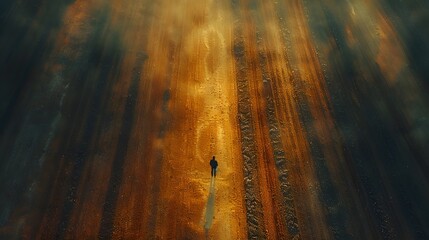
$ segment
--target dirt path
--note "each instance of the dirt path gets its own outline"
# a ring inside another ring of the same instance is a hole
[[[124,177],[112,232],[114,236],[144,236],[148,238],[216,238],[229,239],[246,238],[243,202],[240,196],[243,190],[240,153],[237,141],[235,87],[233,79],[230,49],[231,31],[228,27],[228,4],[212,1],[189,5],[189,1],[180,1],[175,8],[166,7],[168,0],[154,5],[154,11],[160,14],[160,21],[153,20],[150,27],[144,76],[142,80],[145,84],[137,101],[137,114],[131,142],[148,142],[146,146],[141,144],[128,150],[130,161],[125,162]],[[211,182],[209,161],[214,154],[220,163],[216,181]],[[151,89],[149,95],[144,94],[146,88]],[[143,157],[143,162],[137,160]],[[136,211],[141,213],[135,216]]]
[[[198,3],[189,8],[185,8],[190,2],[181,1],[176,12],[170,13],[173,18],[177,17],[182,22],[191,24],[178,27],[182,37],[172,58],[174,62],[170,87],[167,91],[171,94],[167,109],[169,117],[165,138],[159,140],[163,150],[162,175],[160,179],[160,198],[156,200],[159,204],[156,219],[157,235],[163,238],[184,238],[201,239],[205,237],[212,239],[244,239],[246,232],[242,231],[245,224],[243,202],[241,198],[243,190],[240,153],[237,139],[238,133],[236,127],[236,93],[232,71],[232,58],[230,53],[231,33],[227,2],[221,1],[210,1]],[[211,179],[209,161],[214,154],[218,160],[219,164],[217,179]]]

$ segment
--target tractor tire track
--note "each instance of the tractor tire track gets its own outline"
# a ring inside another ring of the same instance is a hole
[[[248,234],[249,239],[266,239],[265,226],[264,227],[261,197],[258,181],[258,170],[257,149],[253,121],[249,84],[247,73],[248,67],[246,59],[246,54],[243,31],[240,25],[242,21],[239,3],[233,0],[232,7],[236,23],[234,27],[234,38],[233,53],[235,57],[238,105],[238,121],[239,125],[242,150],[242,154],[244,162],[244,183],[246,211]]]

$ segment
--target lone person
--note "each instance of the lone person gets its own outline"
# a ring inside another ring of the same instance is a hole
[[[216,177],[216,169],[218,165],[218,163],[215,159],[215,157],[214,155],[210,162],[211,170],[211,176],[214,177],[212,176]]]

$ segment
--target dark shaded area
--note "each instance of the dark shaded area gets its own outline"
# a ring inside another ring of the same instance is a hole
[[[101,225],[99,233],[99,239],[110,239],[113,231],[113,224],[118,196],[123,174],[123,167],[134,119],[136,102],[138,96],[138,92],[140,80],[140,74],[142,71],[144,62],[147,58],[147,56],[143,54],[138,54],[133,72],[132,80],[129,88],[122,120],[122,125],[117,145],[118,147],[113,161],[108,188],[105,199],[103,209],[101,220]]]
[[[0,212],[0,226],[5,223],[10,213],[12,206],[22,200],[22,194],[31,189],[31,182],[40,166],[38,161],[45,153],[45,143],[49,140],[52,123],[56,121],[56,117],[52,113],[58,112],[61,95],[54,94],[50,100],[40,92],[28,97],[29,87],[39,91],[41,86],[35,83],[41,77],[36,75],[42,71],[42,66],[47,58],[47,54],[52,50],[52,43],[60,25],[63,12],[71,1],[61,1],[48,5],[41,5],[37,1],[29,3],[21,1],[12,1],[6,0],[1,2],[0,9],[0,44],[1,48],[0,55],[0,176],[0,202],[2,208]],[[51,89],[53,93],[59,89]]]
[[[424,82],[427,91],[429,88],[429,58],[427,57],[429,54],[429,27],[428,29],[429,16],[428,12],[429,6],[429,2],[424,0],[411,0],[405,1],[385,0],[380,2],[384,5],[388,7],[386,11],[388,13],[393,13],[392,21],[401,37],[404,41],[408,51],[407,52],[411,65],[410,67],[420,76],[420,80]]]
[[[76,203],[78,187],[80,183],[83,169],[90,157],[97,153],[89,152],[89,148],[96,142],[102,131],[100,121],[109,121],[109,112],[105,110],[108,105],[115,72],[121,59],[122,49],[119,34],[108,26],[109,11],[105,8],[93,13],[91,20],[84,23],[83,27],[92,30],[86,38],[79,39],[67,46],[71,55],[60,53],[53,59],[48,57],[53,48],[57,32],[66,3],[45,4],[36,11],[25,16],[28,20],[23,28],[9,29],[10,35],[1,38],[2,42],[13,41],[12,36],[21,39],[5,58],[10,68],[2,73],[8,74],[8,82],[1,82],[5,90],[12,92],[15,97],[10,99],[10,104],[6,109],[1,127],[9,138],[2,138],[1,153],[2,159],[1,186],[2,204],[1,226],[32,209],[32,214],[29,218],[34,220],[33,231],[38,231],[37,226],[41,223],[39,213],[54,219],[59,216],[58,222],[51,224],[51,228],[57,225],[57,230],[42,229],[43,236],[63,238],[68,226],[72,211]],[[47,63],[61,65],[61,70],[46,70],[41,67]],[[33,24],[39,26],[40,38],[27,36],[34,33]],[[61,143],[59,149],[47,149],[53,140]],[[62,199],[63,207],[53,205],[53,199]],[[25,206],[19,211],[12,210],[15,205]],[[23,76],[21,67],[28,69]],[[21,51],[31,55],[22,57]],[[22,16],[14,15],[16,22]],[[37,45],[32,44],[32,40],[39,41]],[[49,154],[50,158],[45,163],[44,161]],[[13,236],[2,236],[9,238],[16,238]],[[22,30],[22,33],[12,32]],[[39,170],[44,170],[42,175]],[[19,8],[21,3],[17,1]]]
[[[46,55],[52,49],[54,40],[62,21],[62,17],[65,9],[74,0],[55,1],[49,4],[42,4],[42,0],[34,1],[19,1],[5,0],[0,2],[0,47],[1,45],[0,57],[0,135],[4,133],[5,128],[16,110],[16,107],[25,95],[23,93],[27,86],[35,81],[36,72],[40,72],[42,65],[46,59]]]
[[[80,104],[88,105],[88,111],[84,118],[80,127],[84,130],[79,136],[71,137],[77,141],[69,145],[65,152],[68,153],[65,159],[66,168],[71,170],[66,172],[63,176],[69,178],[68,182],[64,182],[58,190],[67,189],[66,198],[61,214],[61,219],[58,226],[57,234],[57,238],[64,238],[64,234],[67,229],[70,218],[78,197],[77,193],[81,180],[83,170],[91,158],[94,154],[91,149],[98,141],[101,134],[104,129],[102,124],[111,96],[112,85],[116,79],[112,78],[119,66],[122,53],[118,45],[119,37],[113,33],[109,33],[113,36],[108,37],[106,43],[101,46],[96,46],[90,47],[89,63],[82,72],[81,79],[85,82],[89,82],[93,81],[93,85],[89,87],[91,92],[85,93],[90,97]],[[101,26],[96,30],[94,36],[96,38],[89,42],[100,43],[105,36],[101,31],[104,30],[108,15],[108,11],[104,10],[101,19]],[[89,79],[85,76],[92,76],[91,71],[99,71],[93,79]]]
[[[208,232],[211,227],[212,226],[215,213],[215,178],[211,178],[209,192],[208,198],[206,203],[206,207],[204,221],[204,227],[206,238],[207,240],[208,238]]]
[[[412,235],[414,239],[427,239],[429,226],[429,208],[426,204],[429,200],[427,170],[427,157],[421,147],[421,143],[411,135],[413,128],[409,121],[414,116],[407,116],[407,108],[411,107],[405,102],[404,97],[414,94],[427,105],[425,97],[416,92],[399,92],[389,86],[380,71],[375,61],[366,49],[370,49],[368,37],[357,28],[352,30],[358,32],[357,36],[360,48],[352,48],[348,46],[346,38],[346,24],[351,21],[348,17],[337,14],[339,10],[348,7],[339,3],[336,8],[326,4],[316,7],[310,7],[310,16],[318,16],[311,25],[313,34],[319,46],[332,44],[331,39],[335,40],[335,46],[329,56],[321,56],[321,62],[326,63],[325,76],[332,101],[333,108],[332,113],[342,137],[344,156],[352,174],[360,199],[364,209],[368,209],[371,219],[368,219],[368,225],[374,224],[379,235],[382,239],[407,238]],[[418,60],[420,54],[425,55],[427,44],[411,42],[421,40],[425,31],[418,33],[410,34],[406,33],[407,45],[409,49],[420,49],[414,53],[410,50],[411,61],[415,68],[423,68],[425,61]],[[405,27],[410,31],[418,30],[409,25]],[[323,9],[323,15],[318,14],[316,8]],[[428,16],[426,9],[423,15]]]

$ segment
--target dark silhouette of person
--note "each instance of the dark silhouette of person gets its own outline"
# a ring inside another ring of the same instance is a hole
[[[211,170],[211,176],[214,177],[212,176],[216,177],[216,169],[218,165],[218,163],[215,158],[215,157],[214,155],[210,162]]]

